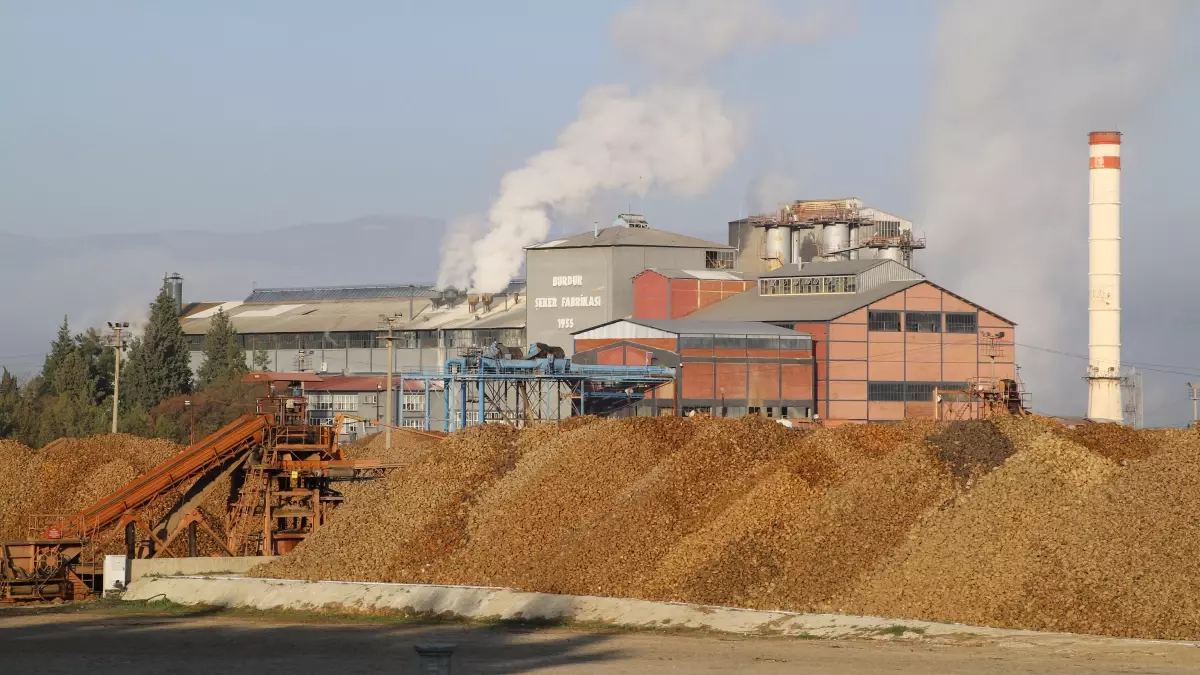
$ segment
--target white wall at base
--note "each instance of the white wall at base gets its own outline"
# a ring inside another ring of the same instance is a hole
[[[130,581],[128,559],[125,555],[106,555],[103,564],[103,595],[108,596],[115,592],[123,592]]]

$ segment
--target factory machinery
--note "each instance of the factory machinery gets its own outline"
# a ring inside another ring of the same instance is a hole
[[[94,559],[84,560],[107,537],[119,538],[123,530],[126,555],[133,559],[169,556],[172,545],[184,536],[188,555],[196,556],[201,534],[210,539],[220,553],[227,555],[275,555],[290,552],[299,542],[325,524],[342,497],[334,488],[335,482],[376,477],[392,467],[373,460],[345,460],[336,441],[339,426],[309,424],[304,397],[259,398],[256,414],[246,414],[76,514],[36,516],[30,526],[30,539],[0,543],[0,601],[80,598],[94,589],[101,572]],[[225,535],[220,537],[199,506],[224,476],[232,482],[224,524]],[[172,507],[155,522],[146,522],[141,514],[144,508],[163,497],[175,497]]]
[[[556,420],[575,415],[605,415],[643,399],[653,390],[674,382],[675,369],[656,365],[586,365],[571,362],[561,348],[535,343],[523,350],[494,343],[488,347],[465,349],[455,358],[447,359],[443,371],[435,373],[402,372],[402,379],[425,381],[425,411],[430,410],[428,398],[436,392],[443,397],[446,414],[443,430],[450,431],[477,423],[492,422],[521,426],[537,421]],[[440,382],[440,393],[430,386],[431,382]]]

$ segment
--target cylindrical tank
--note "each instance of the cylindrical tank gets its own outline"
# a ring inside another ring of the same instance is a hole
[[[877,258],[884,259],[893,260],[897,262],[904,263],[903,254],[901,248],[897,246],[889,246],[878,249]]]
[[[177,313],[182,313],[183,303],[183,278],[177,273],[173,273],[164,278],[164,285],[168,294],[171,296],[175,303]]]
[[[859,258],[859,251],[857,247],[860,245],[860,227],[856,224],[849,224],[849,244],[852,250],[849,253],[849,259],[856,260]]]
[[[802,245],[805,232],[798,228],[791,231],[791,251],[790,262],[798,264],[802,262]]]
[[[774,268],[788,263],[791,250],[791,228],[780,226],[767,228],[765,232],[765,251],[764,256],[768,261],[768,266]],[[779,261],[776,265],[773,261]]]
[[[827,258],[845,260],[849,258],[845,252],[849,245],[849,227],[847,223],[831,223],[825,225],[823,234],[824,238],[823,246],[825,254]]]

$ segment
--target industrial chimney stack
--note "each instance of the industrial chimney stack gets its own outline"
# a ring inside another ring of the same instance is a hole
[[[1123,412],[1121,386],[1120,331],[1120,133],[1112,130],[1089,133],[1089,363],[1086,377],[1089,387],[1087,416],[1092,420],[1119,423],[1123,421]]]

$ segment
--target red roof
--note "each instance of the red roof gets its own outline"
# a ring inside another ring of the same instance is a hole
[[[386,380],[385,375],[350,375],[348,376],[327,376],[320,383],[306,386],[305,390],[310,392],[317,391],[377,391],[384,388]],[[403,384],[404,391],[424,391],[424,380],[404,379]],[[399,389],[402,381],[398,374],[393,374],[393,389]],[[442,382],[430,382],[430,389],[441,390]]]
[[[321,382],[325,379],[315,373],[305,372],[256,372],[247,373],[241,381],[249,383],[270,382]]]

